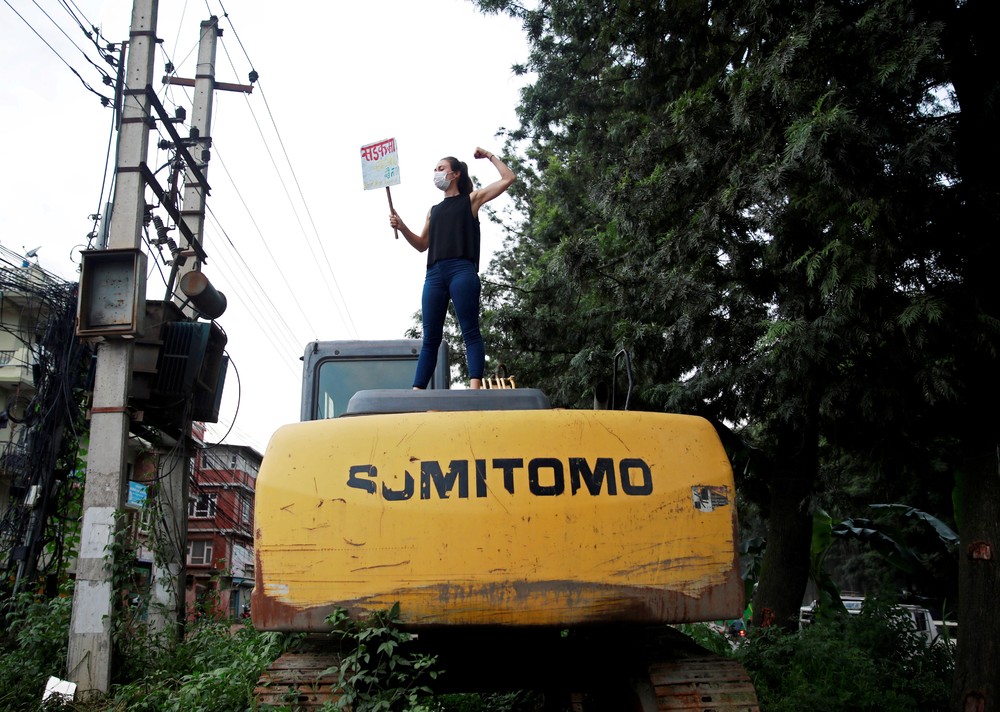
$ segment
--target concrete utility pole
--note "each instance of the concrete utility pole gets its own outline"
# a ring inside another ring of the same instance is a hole
[[[109,691],[111,672],[111,625],[114,600],[112,546],[116,530],[115,512],[124,506],[126,475],[126,445],[131,423],[127,408],[132,371],[133,348],[131,339],[109,339],[99,344],[92,409],[87,477],[83,505],[84,509],[69,641],[68,673],[83,698]],[[150,127],[148,99],[144,92],[150,84],[153,70],[158,0],[134,0],[126,76],[126,91],[121,129],[119,135],[117,177],[108,248],[139,248],[145,208],[145,182],[138,168],[147,159]],[[145,292],[144,273],[139,275],[141,293]]]
[[[185,596],[187,540],[187,525],[191,448],[190,438],[191,422],[186,418],[181,425],[182,435],[178,444],[164,460],[163,467],[165,475],[157,495],[164,521],[157,520],[161,541],[167,542],[154,564],[150,623],[155,630],[162,630],[171,625],[182,625],[185,615]],[[211,144],[210,129],[215,87],[215,65],[218,33],[218,18],[213,16],[210,20],[202,22],[191,119],[192,134],[197,131],[198,143],[191,153],[199,164],[202,178],[207,180],[207,168]],[[191,232],[203,245],[206,186],[194,176],[189,167],[185,184],[181,215]],[[175,259],[184,262],[173,269],[179,281],[186,272],[200,271],[201,264],[190,244],[182,244],[180,253]],[[197,318],[195,310],[188,304],[183,310],[189,318]],[[174,301],[180,305],[185,303],[175,292]],[[160,556],[167,556],[167,560],[159,561]]]
[[[217,41],[219,35],[218,18],[214,16],[202,22],[192,108],[191,126],[193,131],[197,131],[198,139],[197,147],[192,150],[192,154],[199,163],[202,176],[206,179],[211,146],[211,119],[214,102]],[[205,190],[189,169],[186,178],[181,214],[184,221],[204,247]],[[195,252],[188,246],[180,252],[188,258],[178,271],[179,280],[188,272],[201,270],[201,265]],[[184,311],[191,318],[198,316],[189,305]]]

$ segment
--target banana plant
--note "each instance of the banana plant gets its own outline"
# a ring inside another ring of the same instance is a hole
[[[896,569],[912,577],[933,577],[934,573],[921,561],[917,551],[906,543],[901,532],[890,524],[870,518],[851,517],[834,524],[832,519],[825,511],[819,510],[813,515],[813,531],[811,551],[811,575],[819,590],[819,610],[845,610],[837,587],[825,569],[825,559],[835,540],[854,539],[865,544]],[[957,534],[944,522],[928,513],[904,504],[871,504],[870,508],[886,512],[896,512],[907,518],[922,522],[933,530],[949,554],[954,557],[959,539]]]

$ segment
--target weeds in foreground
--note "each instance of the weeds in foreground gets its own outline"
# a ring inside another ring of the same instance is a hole
[[[790,634],[776,629],[756,630],[732,653],[748,669],[764,712],[865,710],[893,712],[946,709],[953,666],[952,649],[946,645],[926,645],[892,608],[869,604],[861,614],[820,621],[802,631]],[[252,692],[261,672],[296,640],[294,636],[256,631],[250,624],[233,631],[228,621],[204,619],[191,624],[182,643],[139,632],[131,647],[145,647],[145,667],[130,666],[131,680],[122,680],[105,699],[90,703],[68,703],[61,708],[75,712],[232,711],[257,710]],[[407,634],[397,629],[392,609],[357,623],[340,614],[329,622],[345,653],[340,663],[355,712],[378,709],[435,712],[528,712],[549,708],[538,694],[526,692],[432,696],[429,688],[437,673],[434,659],[409,651]],[[59,709],[58,705],[42,706],[41,699],[47,677],[65,677],[66,648],[72,599],[65,595],[50,599],[23,593],[6,604],[0,631],[0,712]],[[721,643],[725,639],[705,633],[710,642]]]

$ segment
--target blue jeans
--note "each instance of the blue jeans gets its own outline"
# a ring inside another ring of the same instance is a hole
[[[471,379],[482,379],[485,366],[485,351],[479,327],[479,313],[481,284],[474,262],[466,259],[446,259],[437,262],[427,269],[422,298],[423,341],[413,384],[417,388],[426,388],[436,365],[437,352],[442,340],[449,299],[454,305],[465,343],[468,368]]]

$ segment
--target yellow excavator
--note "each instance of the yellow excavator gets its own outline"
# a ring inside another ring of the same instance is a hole
[[[416,634],[420,649],[436,656],[443,673],[434,684],[435,691],[538,690],[572,710],[757,710],[757,701],[746,671],[735,661],[700,648],[670,624],[739,618],[744,608],[744,587],[739,571],[734,481],[729,461],[711,424],[695,416],[631,411],[554,409],[543,392],[530,388],[413,391],[408,388],[420,342],[403,340],[386,342],[315,342],[306,347],[301,422],[280,427],[267,447],[256,485],[254,624],[260,630],[308,632],[312,643],[283,656],[265,673],[257,689],[260,702],[311,709],[338,698],[339,680],[321,672],[336,664],[336,648],[326,643],[328,615],[340,608],[359,620],[398,605],[400,626]],[[447,385],[447,361],[443,353],[432,385]]]

